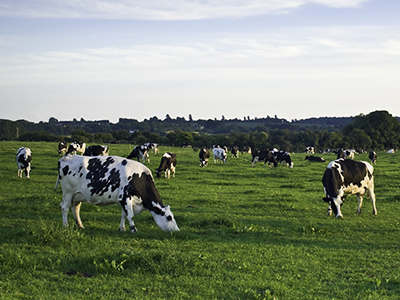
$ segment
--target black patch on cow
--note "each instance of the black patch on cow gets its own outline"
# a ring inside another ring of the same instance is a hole
[[[124,160],[120,163],[124,166],[129,162],[126,160]]]
[[[81,171],[83,167],[82,165],[81,165],[78,170],[78,172],[82,172]]]
[[[107,157],[103,162],[98,158],[89,159],[87,168],[88,172],[85,178],[89,180],[89,182],[86,187],[90,188],[91,195],[98,194],[101,196],[111,188],[112,192],[119,187],[121,182],[119,170],[113,168],[107,177],[107,172],[109,171],[109,167],[115,160],[111,157]]]
[[[155,186],[152,176],[149,174],[142,173],[140,174],[135,173],[124,188],[123,192],[123,196],[120,202],[124,210],[127,202],[127,199],[135,196],[141,199],[143,204],[144,208],[155,213],[159,215],[164,215],[165,213],[159,208],[153,205],[153,202],[160,205],[163,209],[165,207],[161,200],[161,198]]]
[[[65,177],[67,175],[69,170],[69,166],[67,164],[62,170]]]

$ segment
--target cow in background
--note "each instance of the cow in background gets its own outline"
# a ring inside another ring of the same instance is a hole
[[[305,160],[308,160],[314,162],[325,162],[325,159],[321,157],[311,156],[307,156],[306,155]]]
[[[16,161],[18,169],[17,173],[18,177],[22,178],[22,174],[24,170],[26,177],[26,178],[30,178],[31,165],[32,159],[32,153],[30,149],[25,147],[22,147],[17,150]]]
[[[203,167],[207,167],[208,163],[208,160],[210,156],[209,150],[207,148],[203,147],[202,147],[199,152],[200,166]]]
[[[233,157],[238,157],[239,153],[239,147],[235,146],[231,149],[232,158]]]
[[[343,217],[341,210],[342,203],[347,194],[356,194],[358,199],[358,205],[357,214],[361,214],[361,208],[364,194],[368,191],[368,194],[371,199],[373,210],[373,215],[377,214],[375,203],[376,201],[374,191],[374,185],[373,166],[367,162],[360,161],[360,162],[342,158],[334,161],[330,162],[326,169],[322,179],[322,182],[326,196],[323,200],[329,204],[328,215],[331,215],[332,210],[337,217]]]
[[[61,141],[60,143],[59,141],[58,148],[58,154],[61,155],[63,154],[61,153],[67,152],[68,148],[67,147],[67,142],[65,141]]]
[[[306,147],[305,153],[308,154],[314,154],[314,147],[310,146],[308,147]]]
[[[264,150],[255,150],[253,151],[252,152],[252,167],[254,167],[254,164],[259,161],[264,161],[264,168],[268,162],[269,166],[271,166],[272,163],[275,167],[277,166],[277,162],[274,155],[272,151]]]
[[[369,151],[369,158],[371,162],[371,164],[376,164],[377,156],[376,152],[375,151],[371,151],[370,153]]]
[[[227,156],[226,151],[222,148],[215,148],[211,151],[213,151],[214,159],[214,161],[215,165],[218,161],[219,160],[225,164],[226,162]]]
[[[143,145],[137,145],[133,150],[128,156],[127,158],[129,159],[136,158],[139,162],[141,159],[143,164],[144,164],[147,157],[148,163],[150,163],[149,155],[147,146]]]
[[[241,153],[242,155],[248,153],[246,154],[251,154],[252,152],[251,147],[249,147],[245,146],[244,148],[243,146]]]
[[[161,172],[165,171],[165,177],[169,179],[170,178],[170,174],[172,171],[172,177],[175,178],[175,173],[177,161],[176,156],[176,154],[169,152],[165,152],[161,159],[160,165],[156,170],[156,177],[159,178],[161,177]]]
[[[148,151],[153,150],[154,154],[157,155],[155,154],[159,153],[158,144],[156,143],[145,143],[144,146],[147,146],[148,150]]]
[[[66,153],[67,154],[71,154],[76,155],[77,151],[78,152],[82,154],[85,152],[86,144],[81,142],[76,142],[74,141],[69,145],[68,150]]]
[[[85,156],[108,156],[109,154],[109,147],[105,145],[91,145],[93,146],[88,146],[83,154]]]
[[[276,161],[281,163],[281,166],[285,161],[287,165],[288,166],[291,168],[293,168],[293,163],[292,161],[289,153],[285,151],[278,151],[275,147],[273,151],[271,151],[275,157]]]

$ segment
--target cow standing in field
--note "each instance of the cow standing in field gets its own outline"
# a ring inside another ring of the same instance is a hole
[[[231,149],[232,158],[233,157],[238,157],[239,153],[239,147],[235,146]]]
[[[62,200],[61,205],[63,222],[64,226],[68,226],[67,214],[71,209],[77,225],[80,228],[84,228],[79,214],[81,202],[85,202],[95,205],[103,206],[113,204],[119,204],[122,208],[121,220],[119,230],[125,231],[125,220],[127,217],[130,227],[132,233],[138,232],[133,221],[133,217],[145,210],[149,210],[160,229],[167,232],[179,230],[173,215],[168,205],[164,205],[157,190],[150,170],[142,164],[125,158],[114,156],[99,156],[95,157],[83,156],[72,156],[68,155],[60,159],[58,163],[58,176],[55,191],[60,181],[62,188]]]
[[[374,185],[373,166],[367,162],[360,161],[360,162],[347,159],[337,159],[337,160],[330,162],[325,171],[322,181],[326,197],[322,199],[329,204],[328,215],[331,215],[332,210],[337,217],[342,217],[341,208],[343,201],[348,194],[356,194],[358,199],[358,205],[357,214],[361,214],[361,208],[364,194],[368,191],[368,194],[371,199],[373,210],[373,215],[377,214],[375,203],[376,201],[374,191]]]
[[[60,143],[59,141],[58,148],[58,154],[61,155],[63,154],[61,153],[67,152],[68,148],[67,150],[67,142],[65,141],[61,141]]]
[[[73,142],[69,145],[67,153],[65,154],[69,154],[76,155],[77,152],[83,154],[85,152],[86,144],[81,142]]]
[[[156,177],[159,178],[161,177],[161,174],[164,170],[165,174],[165,177],[169,179],[170,178],[170,174],[172,171],[172,177],[175,178],[175,173],[177,161],[176,156],[176,154],[170,152],[166,152],[161,159],[160,165],[156,170]]]
[[[136,158],[139,162],[141,159],[143,164],[144,164],[147,157],[148,163],[150,163],[149,155],[147,146],[143,145],[137,145],[133,150],[128,156],[127,158],[129,159]]]
[[[268,162],[269,166],[271,166],[272,163],[275,167],[277,166],[277,162],[274,155],[273,156],[273,152],[266,150],[256,150],[252,151],[252,167],[254,167],[254,164],[259,161],[264,161],[264,168]]]
[[[109,154],[109,147],[105,145],[91,145],[93,146],[88,146],[83,154],[85,156],[108,156]]]
[[[370,153],[369,151],[369,158],[371,162],[371,164],[376,164],[377,156],[376,152],[375,151],[371,151]]]
[[[210,156],[209,150],[207,148],[203,147],[202,147],[199,152],[200,166],[203,167],[207,167],[208,163],[208,160]]]
[[[248,153],[246,154],[251,154],[252,152],[251,147],[249,147],[245,146],[244,148],[243,146],[241,153],[242,155]]]
[[[215,165],[219,160],[225,164],[226,162],[227,156],[226,151],[222,148],[215,148],[211,151],[213,151],[214,161]]]
[[[157,155],[155,154],[159,153],[158,144],[154,143],[145,143],[144,146],[146,146],[148,149],[148,151],[153,150],[154,154]]]
[[[305,149],[306,154],[314,154],[314,147],[310,146],[306,147],[306,151]]]
[[[314,162],[325,162],[325,159],[321,157],[313,156],[306,156],[305,159],[306,160]]]
[[[22,178],[22,173],[25,172],[26,178],[30,178],[31,165],[32,159],[32,153],[30,149],[25,147],[22,147],[17,150],[16,161],[18,169],[17,176],[21,178]]]
[[[281,163],[281,166],[285,161],[288,167],[293,168],[293,163],[292,161],[289,153],[285,151],[279,151],[276,149],[275,148],[272,152],[275,157],[276,161]]]

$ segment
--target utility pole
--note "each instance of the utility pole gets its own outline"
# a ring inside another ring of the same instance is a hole
[[[19,128],[17,126],[16,130],[17,140],[19,136],[19,130],[18,132]]]

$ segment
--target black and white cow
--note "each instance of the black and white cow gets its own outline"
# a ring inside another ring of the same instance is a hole
[[[64,226],[68,226],[67,214],[71,208],[76,223],[79,228],[84,228],[81,221],[79,213],[81,203],[86,202],[95,205],[103,206],[113,204],[119,204],[122,208],[121,220],[119,230],[125,231],[125,219],[128,218],[131,233],[138,232],[133,221],[133,217],[145,210],[149,210],[160,229],[167,232],[174,231],[180,231],[178,227],[169,206],[164,205],[157,190],[150,170],[142,164],[125,158],[114,156],[98,156],[94,157],[86,156],[76,156],[66,155],[58,161],[58,176],[55,191],[60,181],[62,188],[62,200],[61,205],[63,222]]]
[[[341,208],[343,201],[348,194],[356,194],[358,199],[358,205],[357,214],[361,214],[361,208],[364,194],[368,191],[368,194],[371,199],[373,208],[373,215],[377,214],[375,203],[376,200],[374,192],[374,185],[373,166],[367,162],[361,161],[355,161],[348,159],[341,159],[343,158],[330,162],[323,176],[322,181],[326,197],[322,199],[329,204],[328,215],[331,215],[332,209],[336,217],[342,217]]]
[[[315,147],[310,146],[306,147],[305,152],[305,153],[310,154],[314,154],[315,150],[314,152],[314,148]]]
[[[148,151],[153,150],[154,154],[157,155],[155,154],[159,153],[158,144],[156,143],[145,143],[144,146],[147,146],[148,150]]]
[[[74,155],[78,152],[82,154],[85,152],[86,144],[81,142],[75,142],[75,141],[70,144],[66,153],[66,154],[70,154]]]
[[[88,146],[83,154],[85,156],[108,156],[109,154],[109,147],[105,145],[91,145],[93,146]]]
[[[243,154],[247,154],[245,153],[250,154],[252,153],[251,147],[244,146],[246,147],[243,147],[241,153]]]
[[[18,169],[17,176],[21,178],[22,178],[22,173],[25,172],[26,178],[30,178],[31,165],[32,159],[32,153],[30,149],[25,147],[22,147],[17,150],[16,161]]]
[[[293,163],[292,161],[289,153],[285,151],[277,151],[277,149],[274,149],[272,152],[275,157],[276,161],[281,163],[281,166],[285,161],[288,167],[293,168]]]
[[[239,147],[235,146],[233,147],[232,147],[231,151],[232,157],[238,157],[239,153]]]
[[[202,147],[199,152],[200,166],[203,167],[207,167],[208,163],[208,160],[210,156],[209,150],[207,148],[203,147]]]
[[[252,167],[254,167],[254,164],[259,161],[264,161],[264,167],[265,167],[267,163],[271,166],[272,163],[275,167],[277,166],[277,162],[274,155],[272,151],[264,150],[255,150],[253,151],[252,152]]]
[[[137,145],[133,150],[128,156],[127,158],[129,159],[136,158],[138,161],[142,160],[142,163],[145,163],[146,157],[148,161],[149,164],[150,162],[148,151],[148,147],[144,145]]]
[[[308,160],[314,162],[325,162],[325,159],[321,157],[313,156],[307,156],[306,155],[305,160]]]
[[[58,151],[59,155],[62,155],[62,153],[67,152],[68,148],[67,150],[67,142],[65,141],[61,141],[60,143],[59,141],[58,147]]]
[[[224,164],[226,163],[227,155],[225,149],[221,148],[215,148],[211,151],[213,151],[214,161],[215,165],[219,159]]]
[[[371,160],[371,164],[376,164],[377,156],[377,155],[375,151],[371,151],[370,153],[369,151],[369,159]]]
[[[174,179],[175,177],[175,173],[177,161],[176,156],[176,154],[170,152],[166,152],[161,159],[160,165],[156,170],[156,177],[159,178],[161,177],[161,174],[164,170],[165,174],[165,177],[169,179],[170,178],[170,174],[172,171],[172,175]]]

